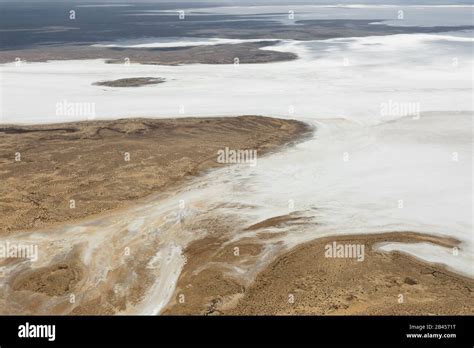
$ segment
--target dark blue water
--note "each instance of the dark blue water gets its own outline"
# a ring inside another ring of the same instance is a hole
[[[280,0],[263,1],[255,0],[176,2],[162,1],[147,1],[140,3],[121,0],[105,1],[34,1],[28,2],[0,0],[0,50],[16,49],[49,44],[89,44],[127,39],[138,39],[146,37],[207,37],[211,36],[226,37],[219,33],[247,29],[258,30],[268,28],[278,30],[285,25],[274,19],[260,15],[242,15],[202,14],[198,16],[186,16],[186,20],[179,20],[177,11],[190,8],[204,8],[217,6],[254,5],[265,5],[272,4],[285,5],[308,4],[413,4],[413,1],[403,0],[388,0],[380,1],[372,0],[302,1]],[[417,0],[415,4],[471,4],[469,0],[459,0],[455,2],[436,0]],[[96,4],[113,3],[128,3],[134,5],[129,7],[85,7],[77,6],[88,3]],[[153,16],[145,15],[143,11],[172,10],[172,13],[154,14]],[[69,17],[70,10],[76,10],[76,17],[73,21]],[[198,33],[202,28],[211,31],[214,35]]]

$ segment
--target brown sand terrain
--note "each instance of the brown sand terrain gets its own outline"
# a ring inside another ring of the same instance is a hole
[[[35,229],[83,218],[124,206],[138,199],[163,190],[164,188],[216,166],[222,166],[217,161],[217,151],[226,147],[233,149],[256,149],[260,155],[296,139],[310,130],[306,125],[298,121],[252,116],[222,118],[138,119],[78,122],[61,124],[32,126],[0,126],[0,233],[4,234],[20,230]]]
[[[237,44],[227,44],[211,46],[198,46],[178,48],[112,48],[81,45],[36,47],[17,50],[5,50],[1,52],[0,63],[8,63],[18,61],[42,62],[50,60],[93,59],[105,59],[109,63],[123,64],[128,63],[154,64],[159,65],[202,64],[234,64],[237,57],[240,64],[253,63],[262,63],[293,60],[297,58],[297,54],[269,50],[260,48],[275,45],[274,41]]]
[[[391,241],[404,242],[428,242],[447,247],[457,246],[457,241],[451,239],[404,232],[371,235],[358,235],[321,238],[298,247],[284,254],[258,274],[254,281],[247,285],[227,274],[221,263],[238,264],[241,257],[251,259],[261,253],[261,247],[257,241],[247,243],[229,244],[225,249],[221,249],[222,239],[209,239],[198,241],[189,246],[186,252],[189,261],[183,270],[176,292],[176,297],[163,314],[286,315],[414,315],[439,314],[474,314],[474,280],[453,273],[440,266],[428,264],[400,252],[384,253],[373,250],[374,244]],[[325,258],[325,246],[333,242],[344,244],[364,244],[366,256],[362,262],[349,258]],[[233,251],[237,244],[241,254],[237,258]]]
[[[457,240],[407,232],[329,237],[318,239],[288,251],[278,239],[281,233],[266,232],[267,228],[312,223],[304,217],[291,214],[272,218],[246,226],[225,216],[214,216],[186,222],[185,227],[193,234],[204,228],[207,232],[206,237],[191,242],[185,249],[186,261],[171,301],[162,314],[225,315],[340,315],[363,314],[387,315],[448,314],[472,314],[474,310],[474,280],[453,273],[441,266],[428,264],[399,252],[385,253],[374,250],[374,245],[383,242],[427,242],[450,248],[460,246]],[[225,147],[237,149],[257,149],[261,155],[311,132],[305,124],[295,121],[252,116],[227,118],[141,119],[109,121],[97,121],[35,126],[5,126],[0,128],[0,173],[2,181],[0,188],[1,232],[13,236],[15,231],[40,228],[56,224],[63,224],[129,205],[140,198],[185,184],[185,180],[216,166],[217,151]],[[108,250],[99,249],[91,264],[82,263],[89,244],[76,243],[58,253],[59,241],[47,246],[49,238],[40,247],[43,253],[51,253],[51,260],[40,267],[31,268],[20,259],[5,259],[3,265],[13,264],[15,272],[7,276],[8,284],[0,293],[0,312],[6,314],[29,313],[106,314],[123,313],[143,300],[156,279],[148,266],[160,245],[156,239],[143,240],[119,229],[116,235],[107,235]],[[334,241],[338,243],[365,245],[364,261],[349,258],[325,258],[324,247]],[[108,269],[106,281],[92,286],[88,282],[104,269]],[[261,265],[262,256],[269,247],[276,252],[270,263]],[[129,258],[123,258],[123,246],[138,250]],[[230,242],[237,232],[250,233],[247,237]],[[68,303],[70,294],[77,294],[78,301],[74,306]],[[91,242],[101,232],[99,228],[88,236]],[[236,268],[248,270],[243,274],[234,273]],[[70,209],[70,199],[75,200],[76,208]],[[168,236],[173,240],[177,237],[171,229]],[[66,245],[72,241],[63,235]]]

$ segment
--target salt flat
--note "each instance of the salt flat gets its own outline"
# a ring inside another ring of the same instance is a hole
[[[2,109],[4,123],[43,123],[71,121],[81,117],[55,115],[55,104],[63,101],[95,104],[96,118],[143,117],[262,114],[303,120],[317,127],[316,137],[285,152],[260,162],[256,169],[243,168],[237,179],[241,187],[247,187],[244,197],[232,183],[227,190],[229,200],[249,200],[261,207],[248,213],[250,222],[287,212],[289,199],[300,210],[323,222],[322,227],[311,229],[303,241],[321,233],[399,230],[412,230],[451,235],[465,242],[472,253],[472,224],[471,199],[472,187],[471,146],[472,102],[470,73],[474,65],[470,52],[474,41],[465,34],[444,33],[440,34],[418,34],[324,40],[309,42],[286,41],[275,49],[299,53],[300,60],[270,64],[155,66],[132,64],[128,66],[104,64],[102,60],[29,63],[19,66],[8,64],[1,66],[4,103]],[[93,86],[94,82],[136,76],[153,76],[165,78],[167,83],[138,89],[123,89]],[[385,105],[415,104],[416,115],[400,114],[403,108],[382,110]],[[246,215],[240,209],[237,214]]]
[[[185,200],[187,220],[224,217],[237,226],[249,226],[273,217],[288,214],[304,218],[305,223],[267,229],[276,236],[269,241],[257,267],[267,265],[282,248],[290,248],[319,237],[337,234],[356,234],[398,231],[411,231],[452,237],[461,241],[457,263],[449,260],[449,266],[461,273],[472,266],[474,251],[472,239],[472,96],[473,42],[468,33],[445,33],[441,34],[415,34],[322,40],[307,42],[285,41],[276,49],[298,53],[300,60],[267,64],[159,66],[129,65],[107,65],[102,60],[15,64],[2,65],[3,123],[46,123],[71,121],[84,116],[66,117],[54,114],[56,103],[65,101],[95,104],[96,118],[143,117],[225,116],[248,114],[262,114],[303,120],[317,128],[314,137],[282,152],[259,160],[256,167],[241,165],[212,172],[158,207],[156,202],[143,207],[139,214],[133,211],[115,221],[123,234],[126,225],[145,216],[156,224],[172,213],[176,201]],[[155,75],[166,79],[166,83],[134,89],[121,89],[92,86],[96,81]],[[439,248],[428,243],[419,249],[411,248],[409,252],[430,261],[443,262]],[[171,230],[187,244],[190,239],[184,227],[174,226],[166,234],[167,249],[174,258]],[[255,236],[257,232],[236,227],[232,242]],[[85,228],[80,234],[97,233],[97,227],[85,224],[66,231],[82,240],[76,228]],[[172,262],[164,275],[177,279]],[[407,251],[407,247],[393,244],[390,249]],[[399,110],[412,110],[409,115]],[[158,293],[171,294],[169,289]]]

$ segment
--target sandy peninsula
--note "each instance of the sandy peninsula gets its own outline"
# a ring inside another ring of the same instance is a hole
[[[393,241],[409,243],[427,242],[446,247],[454,247],[459,243],[453,239],[406,232],[396,232],[379,234],[324,237],[299,246],[283,254],[256,276],[250,284],[245,284],[228,274],[222,263],[237,264],[236,259],[245,257],[248,261],[261,252],[261,246],[258,240],[239,245],[240,253],[238,258],[233,253],[234,244],[230,244],[223,250],[219,248],[223,241],[207,239],[195,242],[187,250],[189,262],[182,272],[175,299],[168,307],[164,314],[241,315],[446,315],[472,314],[474,310],[474,280],[454,273],[439,265],[428,264],[405,254],[397,252],[385,253],[374,250],[374,244]],[[355,258],[325,258],[325,246],[335,242],[342,244],[364,244],[365,255],[361,263]],[[180,302],[179,295],[187,300]]]
[[[224,165],[217,162],[217,152],[227,147],[233,149],[253,149],[262,155],[298,138],[310,131],[304,123],[296,121],[253,116],[241,117],[160,119],[127,119],[112,121],[93,121],[34,126],[0,125],[0,206],[1,216],[0,233],[4,234],[22,230],[36,229],[84,218],[125,206],[141,198],[182,182],[211,168]]]

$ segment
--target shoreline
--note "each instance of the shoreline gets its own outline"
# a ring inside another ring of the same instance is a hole
[[[110,5],[79,9],[77,22],[66,20],[70,5],[10,7],[4,26],[0,62],[3,108],[0,118],[0,313],[4,315],[83,315],[366,316],[472,315],[474,311],[474,288],[472,228],[472,111],[472,84],[467,77],[471,66],[472,32],[474,27],[466,14],[467,5],[452,10],[435,5],[355,6],[297,5],[292,9],[276,4],[228,7],[189,4],[176,6],[170,3],[119,8]]]

